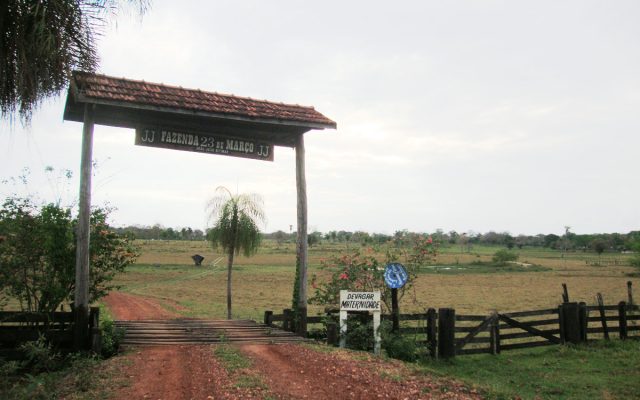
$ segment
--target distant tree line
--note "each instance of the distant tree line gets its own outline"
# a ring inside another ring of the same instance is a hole
[[[151,240],[205,240],[205,233],[201,230],[188,227],[184,228],[167,228],[157,224],[152,226],[137,226],[139,225],[116,228],[116,232],[120,234],[127,232],[133,234],[136,239]]]
[[[406,230],[400,230],[391,235],[358,231],[329,231],[324,233],[316,231],[308,233],[308,240],[310,247],[322,243],[332,243],[356,244],[364,246],[382,245],[391,242],[398,246],[402,246],[411,242],[415,235],[430,236],[442,246],[459,246],[462,252],[470,252],[475,245],[498,246],[503,246],[509,249],[536,248],[546,248],[564,251],[593,251],[599,254],[605,252],[640,251],[640,231],[632,231],[628,233],[580,234],[573,233],[568,226],[563,235],[550,234],[522,235],[514,236],[507,232],[500,232],[490,231],[485,233],[473,232],[460,233],[455,231],[446,232],[439,230],[430,233],[424,232],[410,232]],[[131,226],[117,229],[118,233],[131,232],[139,239],[154,240],[206,240],[206,232],[198,229],[186,228],[166,228],[157,224],[152,226]],[[279,245],[296,241],[296,232],[287,233],[279,230],[274,232],[262,234],[264,239],[273,240]]]

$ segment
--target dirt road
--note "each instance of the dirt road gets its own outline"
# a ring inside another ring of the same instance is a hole
[[[133,349],[120,356],[124,360],[122,373],[128,377],[130,384],[114,394],[114,399],[152,399],[156,400],[201,399],[337,399],[480,399],[479,394],[454,381],[417,374],[400,362],[388,361],[362,353],[343,351],[319,351],[311,346],[294,344],[268,345],[245,344],[237,347],[251,362],[251,367],[228,373],[214,355],[211,346],[193,345],[141,347]],[[162,307],[157,300],[114,291],[106,298],[106,302],[116,319],[157,319],[178,317]]]

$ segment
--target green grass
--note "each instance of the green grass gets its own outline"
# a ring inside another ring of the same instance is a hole
[[[503,264],[497,264],[489,262],[473,262],[475,263],[464,264],[424,266],[419,269],[419,274],[448,274],[452,275],[467,274],[505,273],[532,272],[550,271],[552,268],[535,265],[522,265],[513,263]]]
[[[602,341],[576,347],[560,346],[506,352],[496,356],[486,355],[460,356],[451,361],[439,360],[425,360],[421,362],[421,370],[458,378],[468,383],[486,390],[490,398],[505,399],[519,397],[526,399],[637,399],[640,393],[640,341],[632,340],[625,341],[613,340],[608,342]]]
[[[242,389],[260,389],[268,391],[268,387],[264,382],[261,376],[255,372],[247,370],[253,366],[252,362],[241,353],[239,349],[226,343],[215,345],[213,351],[216,358],[228,373],[233,381],[234,387]]]
[[[227,372],[232,373],[237,371],[237,370],[249,368],[252,364],[250,360],[243,356],[238,349],[228,344],[220,344],[215,346],[213,351],[215,356],[221,363]]]

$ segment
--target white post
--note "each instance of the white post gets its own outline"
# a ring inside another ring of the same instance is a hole
[[[347,311],[340,311],[339,320],[340,318],[340,347],[345,349],[346,345],[347,322],[347,315],[348,315]]]
[[[379,330],[380,324],[381,314],[379,310],[375,311],[373,311],[373,318],[374,340],[374,354],[376,355],[380,355],[381,345],[381,338]]]

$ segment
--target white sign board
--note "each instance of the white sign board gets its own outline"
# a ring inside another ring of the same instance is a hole
[[[348,311],[368,311],[373,312],[374,348],[374,353],[379,356],[380,353],[381,338],[379,333],[380,321],[380,316],[381,306],[380,308],[381,295],[380,291],[368,292],[352,292],[345,290],[340,290],[340,332],[341,336],[340,343],[340,347],[346,347],[346,339]]]
[[[344,290],[340,290],[340,311],[380,311],[380,307],[381,295],[379,291],[369,292],[352,292]]]

